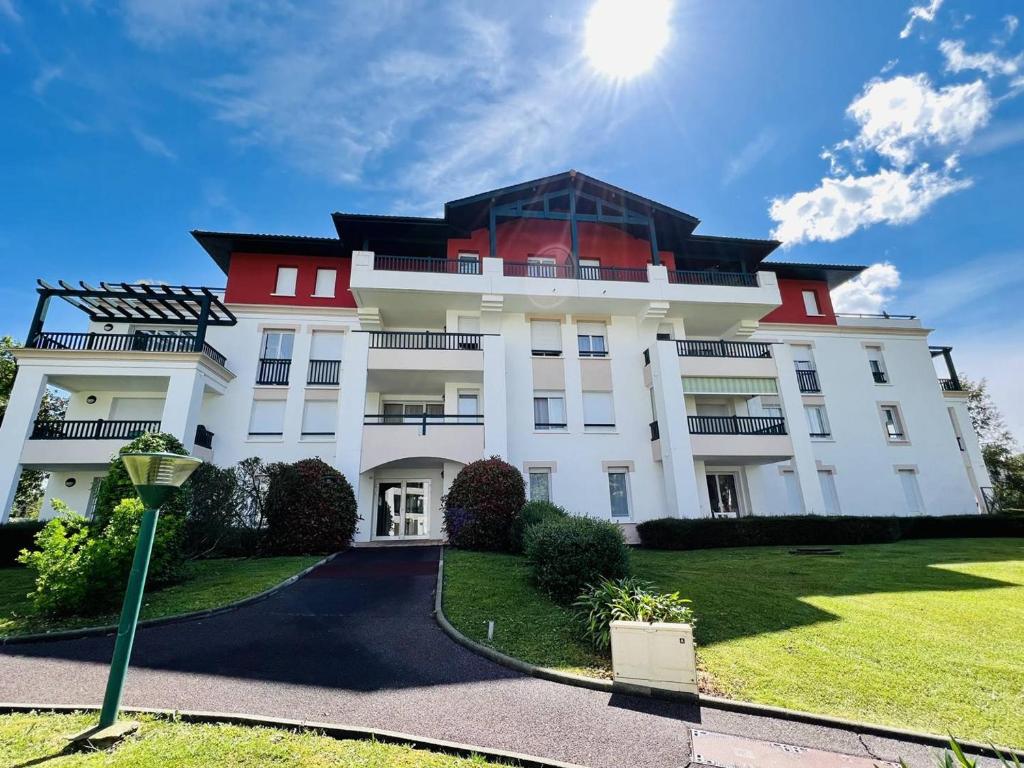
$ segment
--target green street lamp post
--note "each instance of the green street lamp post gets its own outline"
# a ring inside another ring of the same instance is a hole
[[[115,742],[137,728],[137,723],[116,724],[140,611],[160,507],[164,504],[202,462],[191,456],[155,452],[123,454],[121,458],[144,506],[133,562],[126,590],[107,684],[98,726],[91,728],[72,740],[76,742],[86,742],[93,746],[106,745]]]

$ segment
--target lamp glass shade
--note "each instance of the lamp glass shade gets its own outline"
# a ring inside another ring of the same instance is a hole
[[[150,453],[125,453],[121,457],[132,482],[137,488],[157,486],[177,488],[181,486],[203,461],[191,456],[157,452]]]

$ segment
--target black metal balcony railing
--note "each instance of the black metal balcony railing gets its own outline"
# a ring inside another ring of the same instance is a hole
[[[810,438],[825,439],[832,437],[830,432],[810,432],[809,434]]]
[[[479,261],[459,260],[443,258],[376,255],[374,259],[374,269],[385,271],[401,271],[448,274],[458,274],[477,275],[481,274]]]
[[[736,287],[757,287],[757,274],[732,272],[708,271],[668,270],[669,283],[676,284]]]
[[[657,420],[656,420],[649,423],[650,433],[651,437],[651,441],[655,441],[660,439],[660,432],[659,425]]]
[[[688,416],[688,425],[690,434],[697,435],[786,435],[785,420],[781,417],[751,417],[729,416]]]
[[[874,383],[881,384],[887,383],[887,374],[883,371],[873,370],[872,375]]]
[[[37,335],[33,343],[35,349],[54,349],[76,351],[130,351],[184,353],[195,352],[195,337],[184,335],[162,335],[142,333],[122,334],[87,332],[42,332]],[[226,363],[226,357],[209,344],[203,341],[202,348],[203,353],[223,367]]]
[[[413,425],[418,426],[422,435],[426,435],[428,426],[462,425],[483,425],[484,414],[364,414],[364,425]]]
[[[214,434],[203,425],[201,424],[197,425],[194,442],[196,446],[212,449],[212,445]]]
[[[482,335],[474,333],[452,333],[424,331],[420,332],[400,331],[370,331],[369,349],[435,350],[447,350],[451,351],[466,350],[482,350]]]
[[[523,277],[590,280],[624,282],[648,282],[648,272],[646,267],[609,267],[593,265],[577,266],[571,263],[556,264],[529,262],[516,262],[504,261],[503,266],[504,275],[510,277]]]
[[[104,420],[36,420],[29,439],[56,440],[88,439],[105,440],[130,440],[148,432],[159,432],[161,424],[159,420]]]
[[[258,367],[256,381],[257,385],[288,385],[291,362],[291,359],[279,358],[260,358]]]
[[[942,391],[962,391],[962,385],[957,379],[945,378],[940,378],[939,381]]]
[[[772,357],[770,344],[754,342],[687,340],[676,340],[677,352],[679,356],[739,358],[768,358]]]
[[[812,393],[821,391],[816,370],[796,369],[799,391],[805,393]]]
[[[340,380],[341,360],[314,359],[310,359],[307,377],[307,385],[338,385]]]

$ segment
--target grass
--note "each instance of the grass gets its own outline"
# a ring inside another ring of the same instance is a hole
[[[795,557],[782,548],[723,549],[686,552],[635,551],[634,573],[664,591],[677,591],[693,599],[697,617],[698,661],[712,692],[768,704],[1024,747],[1024,576],[1024,542],[1012,539],[914,541],[842,548],[841,557]],[[549,603],[531,587],[521,558],[451,551],[446,554],[445,612],[455,625],[474,639],[482,639],[481,621],[497,620],[496,648],[542,666],[575,668],[589,651],[572,637],[570,612]]]
[[[142,611],[142,619],[158,618],[218,607],[264,591],[318,561],[319,557],[275,557],[246,559],[232,558],[195,561],[189,565],[189,578],[181,584],[146,594]],[[33,588],[32,573],[26,568],[0,568],[0,636],[116,624],[117,613],[52,619],[35,615],[27,595]]]
[[[308,731],[300,732],[268,728],[213,724],[189,724],[165,718],[142,716],[140,730],[111,750],[73,753],[65,751],[68,736],[95,724],[96,714],[63,715],[30,713],[0,716],[0,764],[7,766],[43,765],[49,768],[132,768],[231,766],[235,768],[255,768],[270,765],[280,768],[463,768],[492,765],[479,757],[468,759],[433,753],[404,746],[357,740],[337,740]]]

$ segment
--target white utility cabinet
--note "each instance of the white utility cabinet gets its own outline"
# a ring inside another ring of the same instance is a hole
[[[629,621],[612,621],[610,625],[614,682],[637,686],[669,690],[696,695],[698,691],[692,625],[681,623],[653,623]]]

